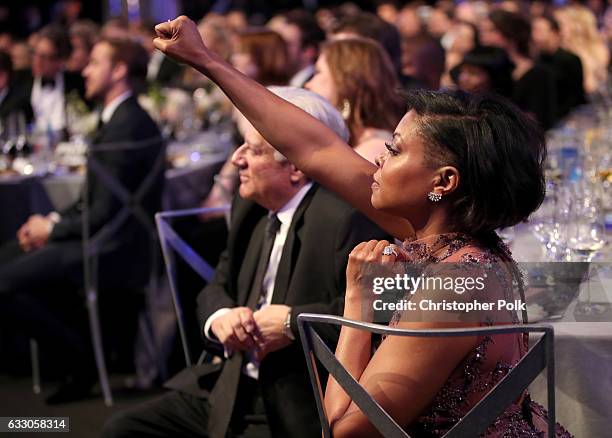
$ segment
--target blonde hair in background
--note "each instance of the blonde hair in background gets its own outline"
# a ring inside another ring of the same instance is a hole
[[[561,29],[562,46],[567,50],[572,52],[579,56],[583,64],[584,76],[584,89],[589,94],[595,92],[607,83],[608,70],[607,70],[610,59],[610,54],[603,37],[598,31],[596,17],[589,9],[581,5],[574,4],[558,9],[555,13]]]

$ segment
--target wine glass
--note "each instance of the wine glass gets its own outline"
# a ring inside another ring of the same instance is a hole
[[[571,261],[587,263],[586,272],[586,297],[579,297],[576,309],[576,315],[596,315],[606,310],[602,306],[591,301],[591,263],[604,247],[606,243],[605,226],[597,185],[593,184],[590,180],[583,179],[575,183],[573,189],[574,193],[571,218],[567,225],[567,238],[566,242]]]

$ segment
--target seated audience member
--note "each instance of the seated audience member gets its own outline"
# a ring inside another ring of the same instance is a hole
[[[401,39],[399,31],[396,27],[373,14],[365,12],[360,13],[340,19],[333,27],[328,35],[328,40],[332,40],[343,39],[349,37],[362,37],[372,39],[380,44],[386,51],[395,69],[397,75],[403,88],[407,88],[405,81],[409,83],[411,81],[403,77],[401,72],[402,62],[401,58],[402,54]]]
[[[603,36],[598,29],[597,19],[593,12],[583,5],[572,3],[555,11],[554,15],[560,25],[561,47],[579,56],[582,62],[584,77],[584,89],[587,95],[600,91],[609,92],[608,72],[610,65],[610,47],[607,46]]]
[[[372,162],[385,150],[385,142],[392,140],[391,131],[404,111],[404,105],[397,92],[399,85],[389,58],[381,46],[373,40],[362,38],[348,38],[329,42],[323,46],[320,57],[317,61],[315,75],[304,87],[321,95],[339,109],[350,131],[349,142],[360,155]]]
[[[481,23],[480,32],[481,44],[504,49],[515,66],[513,73],[514,87],[512,100],[524,111],[534,117],[545,130],[551,128],[557,120],[557,100],[555,80],[553,73],[546,67],[532,59],[529,52],[529,48],[531,36],[531,25],[524,17],[518,14],[497,9],[491,12],[488,18]]]
[[[49,403],[58,403],[87,395],[93,381],[92,357],[88,347],[87,330],[80,326],[75,328],[71,322],[81,314],[71,306],[70,315],[66,316],[68,304],[84,303],[78,292],[83,286],[83,199],[64,211],[51,213],[47,216],[33,215],[19,230],[15,240],[0,247],[0,323],[3,330],[25,333],[41,341],[41,346],[55,352],[55,357],[64,362],[71,372],[71,380],[48,399]],[[139,44],[125,40],[101,40],[93,48],[89,64],[84,70],[87,98],[100,101],[103,105],[99,127],[92,140],[92,155],[102,167],[132,194],[153,171],[153,183],[139,203],[151,219],[160,208],[164,174],[162,166],[154,166],[164,146],[158,128],[131,92],[136,81],[144,80],[148,56]],[[98,276],[101,290],[127,289],[145,284],[148,279],[150,254],[149,235],[134,215],[129,215],[117,231],[99,244]],[[114,220],[122,207],[121,202],[96,173],[89,172],[86,183],[89,233],[94,236]]]
[[[512,73],[514,66],[503,49],[494,47],[480,46],[468,52],[464,57],[463,62],[456,67],[451,73],[455,78],[459,89],[471,93],[479,93],[494,92],[507,97],[512,97],[513,88]]]
[[[438,40],[425,34],[422,34],[417,36],[406,38],[402,41],[402,73],[405,78],[409,78],[413,81],[410,87],[403,87],[410,89],[419,89],[438,90],[440,87],[440,83],[445,67],[445,53],[443,48]]]
[[[258,82],[264,85],[286,85],[290,76],[290,61],[286,44],[280,35],[273,31],[266,29],[249,29],[241,32],[237,35],[236,42],[233,52],[230,58],[232,65],[244,74],[254,79]]]
[[[444,36],[440,42],[445,50],[445,70],[442,76],[440,83],[441,88],[452,88],[454,85],[450,72],[462,61],[466,53],[479,46],[479,39],[477,27],[470,22],[459,21],[454,23],[450,30]]]
[[[88,63],[91,50],[93,46],[98,38],[99,30],[98,25],[89,20],[79,20],[70,26],[69,32],[72,51],[66,63],[66,70],[75,73],[80,74]]]
[[[560,29],[556,20],[551,15],[545,15],[532,20],[532,39],[536,50],[538,54],[537,61],[551,70],[555,74],[558,106],[558,117],[560,118],[564,116],[577,106],[586,103],[583,85],[583,70],[581,61],[579,57],[561,47]]]
[[[403,246],[390,245],[388,241],[367,241],[354,248],[348,261],[344,316],[349,319],[363,319],[363,270],[368,263],[391,264],[398,260],[418,262],[435,270],[450,262],[466,262],[483,269],[491,263],[500,265],[487,278],[482,294],[495,300],[498,296],[523,297],[521,274],[495,230],[524,221],[543,202],[545,185],[543,169],[546,152],[542,131],[513,105],[499,97],[473,96],[465,93],[415,92],[407,95],[409,110],[397,127],[386,155],[379,158],[376,166],[358,155],[335,133],[316,120],[244,76],[208,50],[198,34],[195,24],[185,16],[157,25],[156,48],[206,74],[223,89],[260,134],[305,173],[349,201],[394,236],[407,239]],[[443,436],[526,354],[529,339],[521,334],[455,338],[386,337],[374,353],[370,333],[343,326],[335,356],[400,426],[412,436]],[[484,436],[534,437],[547,434],[546,412],[525,393],[505,409],[489,427]],[[334,438],[381,436],[368,419],[332,378],[325,392],[325,406]],[[489,325],[490,314],[479,315],[479,322],[457,322],[457,315],[437,312],[422,323],[406,322],[402,313],[395,313],[392,324],[400,328],[425,329]],[[517,325],[521,319],[514,311],[495,316]],[[562,438],[571,436],[559,425],[553,434]],[[288,402],[295,397],[276,399]]]
[[[17,115],[22,114],[26,121],[32,120],[32,109],[24,89],[16,84],[13,76],[14,75],[13,66],[11,58],[7,53],[0,51],[0,121],[5,122],[12,115]]]
[[[237,436],[311,437],[321,436],[316,407],[298,335],[296,319],[301,312],[337,313],[341,310],[348,253],[357,242],[378,237],[382,232],[358,212],[310,180],[280,154],[251,126],[246,131],[244,143],[233,153],[232,162],[240,171],[240,188],[232,207],[232,222],[225,252],[216,268],[214,280],[204,288],[198,297],[199,330],[210,348],[224,353],[227,359],[220,365],[203,364],[185,370],[165,385],[175,390],[159,398],[116,415],[105,424],[103,436],[108,438],[150,436],[185,437],[208,436],[214,437]],[[348,139],[348,132],[338,112],[324,99],[306,90],[296,88],[272,87],[274,93],[303,109],[344,139]],[[265,414],[266,421],[262,425],[250,424],[248,415]],[[324,335],[331,343],[338,333],[332,329]]]
[[[325,39],[325,35],[312,14],[303,10],[293,10],[280,16],[274,25],[269,25],[270,28],[280,34],[286,43],[291,66],[292,77],[289,81],[290,86],[302,87],[306,82],[312,78],[315,69],[314,65],[319,54],[319,46]]]
[[[80,74],[66,71],[65,64],[71,53],[70,39],[66,31],[57,25],[49,25],[40,30],[35,43],[32,66],[32,78],[25,84],[34,115],[35,130],[44,133],[52,131],[60,137],[66,126],[66,106],[68,102],[68,96],[75,91],[79,97],[83,98],[85,93],[83,79]]]
[[[23,85],[28,82],[31,76],[32,53],[26,41],[17,41],[12,44],[10,54],[13,65],[13,77],[17,86],[24,88]]]

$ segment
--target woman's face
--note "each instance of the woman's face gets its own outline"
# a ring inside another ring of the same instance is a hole
[[[314,92],[322,96],[335,106],[338,106],[337,87],[335,81],[334,81],[328,64],[325,55],[321,53],[316,63],[314,76],[305,84],[305,88]]]
[[[258,79],[259,72],[258,68],[250,54],[243,52],[237,52],[232,54],[230,59],[232,66],[245,75],[250,78],[256,80]]]
[[[416,132],[416,122],[417,114],[413,111],[409,111],[402,119],[396,129],[392,141],[387,144],[387,153],[377,159],[378,169],[373,177],[371,201],[373,207],[408,219],[416,226],[424,221],[431,205],[426,195],[434,188],[435,170],[425,165],[426,147],[422,139]]]
[[[461,90],[473,93],[491,91],[491,83],[490,78],[487,72],[481,68],[467,64],[461,67],[458,81],[458,85]]]
[[[492,21],[488,19],[486,19],[481,22],[479,29],[480,43],[485,46],[489,46],[507,49],[508,44],[506,40],[503,35],[499,32]]]

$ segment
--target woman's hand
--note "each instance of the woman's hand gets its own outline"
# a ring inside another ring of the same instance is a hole
[[[345,306],[344,317],[368,321],[372,318],[368,317],[373,309],[372,306],[375,296],[373,292],[373,277],[387,277],[394,276],[394,264],[399,261],[406,260],[406,255],[403,249],[385,240],[373,240],[361,243],[353,249],[349,256],[347,268],[347,286],[345,298]]]
[[[204,43],[195,23],[187,17],[183,15],[173,20],[161,23],[155,26],[157,37],[153,41],[154,46],[165,54],[178,61],[192,66],[203,57],[208,57],[211,53]]]

